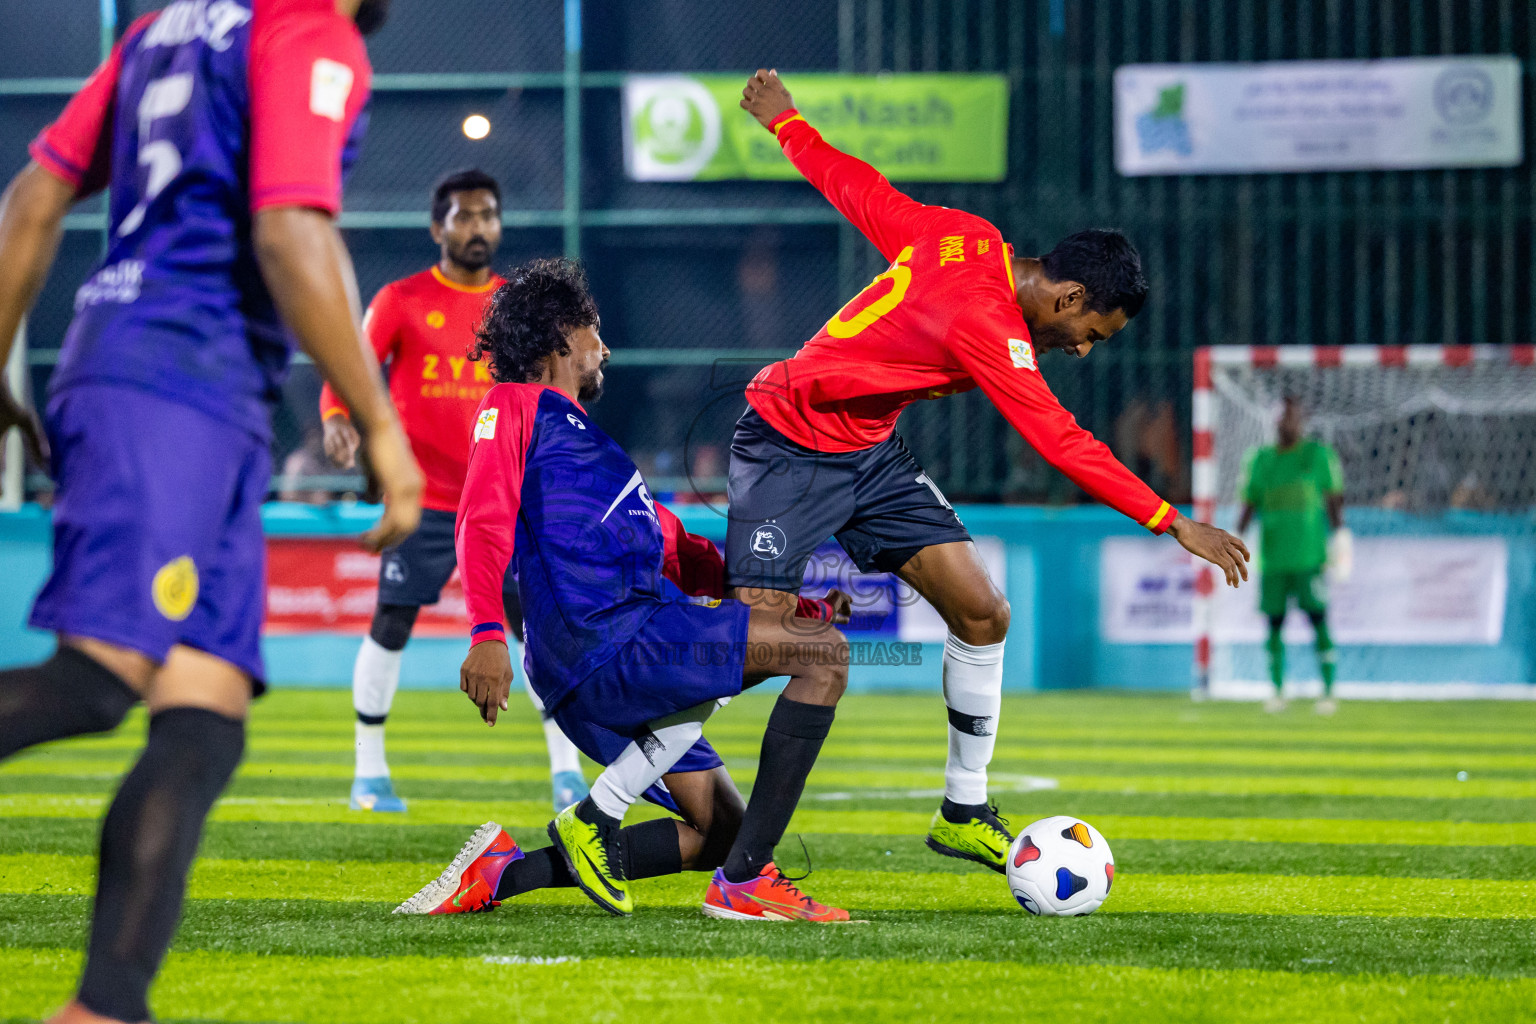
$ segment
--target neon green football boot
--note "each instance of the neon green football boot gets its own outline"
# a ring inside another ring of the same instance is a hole
[[[974,861],[1001,873],[1005,871],[1006,856],[1013,840],[1005,819],[998,816],[996,804],[982,806],[979,812],[973,807],[962,808],[946,800],[933,817],[926,841],[927,846],[941,855]],[[954,821],[950,817],[962,817],[966,820]]]
[[[600,907],[617,916],[629,916],[633,910],[633,902],[624,877],[617,829],[605,830],[578,817],[577,811],[581,804],[573,804],[562,811],[548,824],[547,831],[554,845],[561,853],[569,870],[585,894]]]

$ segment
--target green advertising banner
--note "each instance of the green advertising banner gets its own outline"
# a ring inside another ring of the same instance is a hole
[[[797,108],[833,145],[872,164],[893,181],[995,182],[1005,178],[1007,165],[1008,87],[1004,75],[906,74],[877,75],[795,74],[788,80]],[[627,77],[623,89],[625,161],[628,177],[643,181],[698,181],[732,179],[796,179],[800,175],[782,154],[775,138],[738,106],[746,75],[636,75]]]

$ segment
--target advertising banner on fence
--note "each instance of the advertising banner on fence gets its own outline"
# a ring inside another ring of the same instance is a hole
[[[1508,550],[1506,540],[1496,537],[1358,537],[1355,544],[1353,573],[1347,582],[1330,585],[1330,628],[1337,643],[1348,645],[1492,645],[1502,639],[1506,601]],[[1100,546],[1100,635],[1105,642],[1131,644],[1185,644],[1193,642],[1194,566],[1190,556],[1177,546],[1151,538],[1119,537],[1105,539]],[[1215,598],[1213,633],[1218,640],[1230,643],[1261,643],[1267,634],[1267,623],[1258,611],[1258,577],[1236,590],[1219,586]],[[1311,641],[1311,629],[1304,617],[1294,611],[1287,622],[1286,639],[1296,642]]]
[[[1263,172],[1513,166],[1522,162],[1521,71],[1517,57],[1501,55],[1344,61],[1130,65],[1116,69],[1114,83],[1116,167],[1122,175],[1212,174]]]
[[[380,557],[361,550],[353,537],[300,538],[272,536],[268,541],[268,581],[265,631],[274,635],[310,632],[346,632],[360,635],[367,632],[376,602]],[[455,571],[437,604],[422,608],[412,635],[466,637],[466,609],[459,577]]]
[[[266,632],[273,634],[316,632],[366,633],[376,602],[380,557],[360,550],[352,537],[303,538],[272,537],[268,539],[268,574]],[[892,573],[861,573],[835,542],[819,547],[808,565],[803,593],[822,597],[829,589],[839,588],[853,597],[853,616],[845,631],[864,641],[894,640],[906,643],[942,643],[948,631],[938,613]],[[467,637],[466,610],[460,578],[455,571],[437,604],[423,607],[412,634],[418,636]],[[973,539],[993,580],[1006,580],[1006,547],[998,537],[980,536]]]
[[[792,91],[797,108],[833,145],[872,164],[893,181],[1001,181],[1007,174],[1008,89],[1005,77],[997,75],[937,74],[848,75],[806,74],[793,76]],[[799,174],[783,155],[774,137],[739,107],[744,75],[636,75],[625,78],[622,101],[625,166],[630,179],[642,181],[698,181],[740,178],[798,180]]]

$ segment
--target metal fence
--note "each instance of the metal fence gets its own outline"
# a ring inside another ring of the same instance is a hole
[[[999,185],[914,185],[915,197],[985,215],[1024,253],[1045,251],[1058,237],[1083,226],[1117,225],[1140,245],[1154,289],[1151,303],[1129,330],[1082,362],[1047,360],[1043,370],[1067,406],[1166,494],[1187,495],[1190,350],[1202,343],[1325,344],[1512,342],[1532,337],[1531,294],[1536,293],[1535,164],[1502,170],[1120,178],[1112,162],[1111,81],[1117,65],[1144,62],[1357,58],[1459,53],[1513,53],[1522,60],[1527,152],[1536,100],[1536,19],[1528,0],[881,0],[781,0],[771,9],[694,0],[395,1],[391,24],[369,44],[377,72],[373,121],[342,219],[365,293],[431,262],[425,192],[442,171],[475,163],[507,182],[503,262],[561,251],[587,259],[616,358],[608,395],[595,413],[664,490],[717,489],[742,381],[767,360],[798,345],[881,268],[879,256],[803,183],[640,184],[624,178],[617,89],[626,71],[746,71],[763,64],[794,71],[989,71],[1011,82],[1009,176]],[[153,4],[105,1],[66,0],[0,7],[0,110],[0,174],[20,167],[26,142],[60,107],[120,24]],[[913,407],[901,430],[932,475],[956,498],[1075,501],[1075,488],[1047,470],[976,392]],[[59,266],[31,320],[35,385],[41,389],[69,314],[71,294],[99,251],[103,215],[98,201],[72,215]],[[277,417],[279,465],[315,446],[314,374],[298,367]],[[486,114],[495,128],[484,142],[465,140],[457,126],[470,111]],[[290,467],[319,473],[315,459],[298,457]],[[296,480],[284,486],[335,485],[337,480]]]

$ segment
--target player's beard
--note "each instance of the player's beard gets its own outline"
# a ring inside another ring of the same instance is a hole
[[[486,267],[491,261],[495,251],[486,240],[477,236],[458,248],[450,245],[448,254],[451,261],[466,271],[476,272]]]
[[[390,0],[362,0],[354,16],[354,21],[362,35],[368,36],[382,27],[388,19]]]
[[[1065,350],[1073,346],[1074,342],[1069,332],[1060,324],[1051,323],[1030,327],[1031,338],[1036,349],[1041,352],[1057,349]]]
[[[605,358],[599,367],[582,376],[578,391],[578,400],[585,404],[591,404],[596,402],[601,398],[603,391],[603,371],[609,362]]]

